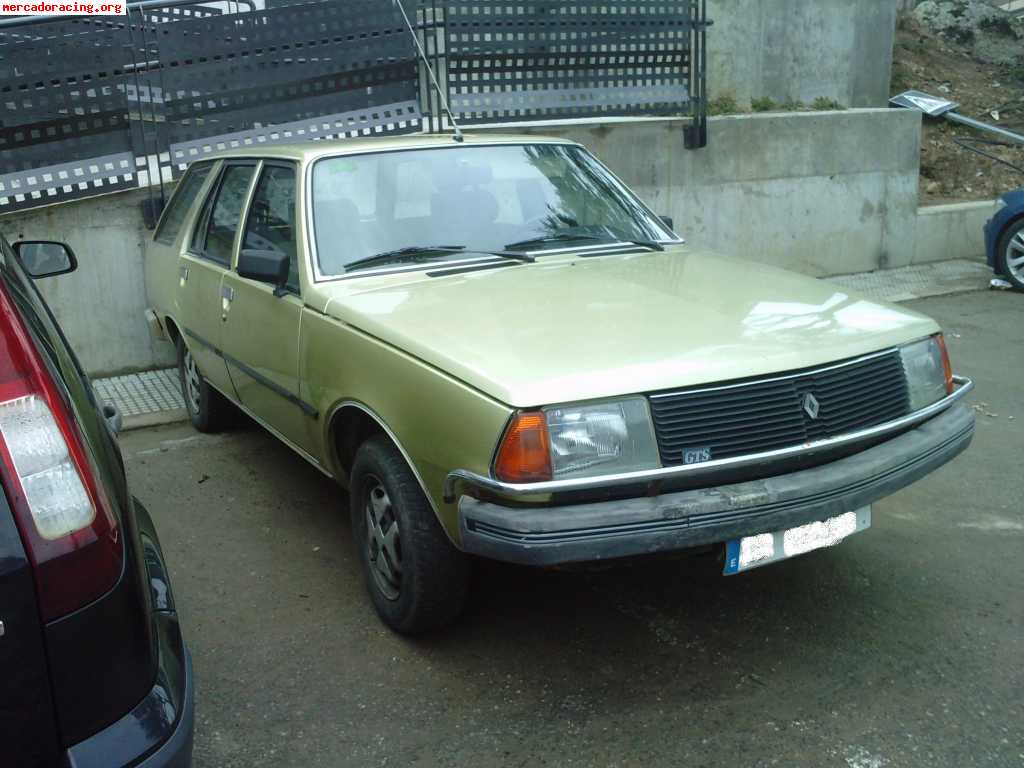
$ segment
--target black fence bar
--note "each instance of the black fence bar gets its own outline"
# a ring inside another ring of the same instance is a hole
[[[693,0],[691,11],[692,41],[692,56],[694,64],[690,69],[691,108],[692,122],[685,130],[685,146],[689,149],[697,149],[705,147],[708,141],[708,119],[706,30],[712,23],[707,17],[707,0]]]

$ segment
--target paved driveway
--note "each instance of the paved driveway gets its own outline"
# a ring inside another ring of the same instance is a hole
[[[361,585],[340,491],[255,426],[208,438],[182,426],[128,433],[122,442],[135,492],[150,508],[161,532],[198,679],[197,767],[217,766],[759,766],[1019,766],[1024,764],[1024,458],[1024,295],[977,293],[915,302],[944,323],[956,369],[976,378],[980,427],[969,453],[920,484],[876,505],[873,528],[839,547],[728,579],[711,557],[647,561],[589,574],[482,565],[469,613],[459,627],[428,639],[411,642],[387,632],[377,620]]]

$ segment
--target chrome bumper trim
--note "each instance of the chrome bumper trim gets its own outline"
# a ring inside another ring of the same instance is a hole
[[[464,490],[482,490],[507,499],[540,496],[562,492],[590,490],[687,477],[697,477],[725,469],[734,469],[770,461],[811,454],[891,434],[916,425],[944,411],[960,400],[974,388],[974,382],[967,377],[954,376],[955,392],[927,407],[880,425],[839,436],[774,450],[689,465],[658,468],[633,472],[523,484],[508,483],[462,469],[453,470],[446,478],[444,485],[444,501],[452,504]]]

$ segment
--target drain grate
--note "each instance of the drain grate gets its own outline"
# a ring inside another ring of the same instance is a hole
[[[125,418],[171,411],[182,411],[185,407],[181,394],[177,368],[164,369],[94,380],[93,384],[97,394],[101,399],[111,402],[117,406]]]

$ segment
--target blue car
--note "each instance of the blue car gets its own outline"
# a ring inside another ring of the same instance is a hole
[[[1024,290],[1024,187],[1006,194],[999,201],[996,214],[985,224],[985,237],[987,260],[997,275],[1008,280],[1019,290]]]

